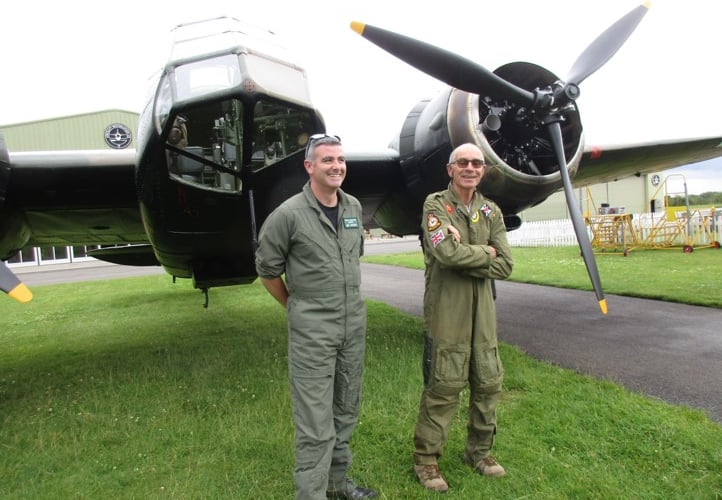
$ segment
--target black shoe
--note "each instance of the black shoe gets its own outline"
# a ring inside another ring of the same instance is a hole
[[[343,491],[326,491],[327,498],[336,499],[358,500],[359,499],[375,498],[378,495],[376,491],[372,489],[355,486],[351,489]]]

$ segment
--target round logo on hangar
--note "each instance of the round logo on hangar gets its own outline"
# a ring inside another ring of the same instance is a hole
[[[128,147],[132,140],[132,131],[126,126],[119,123],[109,125],[105,130],[104,135],[106,144],[114,149],[123,149]]]

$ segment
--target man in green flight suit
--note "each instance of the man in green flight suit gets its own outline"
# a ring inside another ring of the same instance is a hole
[[[359,487],[346,475],[352,459],[349,442],[359,415],[362,376],[365,352],[366,308],[360,292],[360,257],[363,253],[364,238],[361,206],[358,200],[339,189],[346,175],[345,158],[340,140],[337,136],[319,134],[309,137],[304,165],[310,177],[302,192],[288,199],[269,215],[260,232],[256,260],[257,273],[266,289],[286,309],[288,326],[288,361],[296,444],[294,476],[297,500],[320,500],[328,497],[358,499],[377,497],[375,490]]]
[[[496,318],[492,280],[508,278],[513,264],[502,214],[497,205],[483,197],[477,190],[486,168],[482,152],[475,144],[464,144],[453,150],[446,168],[451,180],[448,189],[428,195],[423,208],[422,235],[425,263],[424,315],[426,334],[423,363],[424,385],[414,435],[414,471],[419,482],[427,489],[440,492],[448,491],[448,484],[440,473],[438,462],[448,437],[449,426],[459,402],[459,394],[468,382],[470,395],[465,461],[483,476],[503,476],[505,471],[490,454],[496,430],[496,408],[501,396],[503,370],[497,348]]]

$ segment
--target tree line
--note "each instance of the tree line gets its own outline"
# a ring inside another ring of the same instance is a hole
[[[698,195],[688,195],[690,205],[698,206],[717,207],[722,207],[722,192],[705,192]],[[686,202],[685,197],[682,195],[668,197],[667,204],[669,206],[685,206]]]

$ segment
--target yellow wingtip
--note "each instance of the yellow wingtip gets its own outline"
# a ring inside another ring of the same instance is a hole
[[[8,292],[8,295],[15,300],[19,302],[24,303],[31,301],[33,297],[32,293],[27,287],[27,286],[21,283],[14,288]]]
[[[360,22],[354,21],[352,21],[350,25],[352,30],[359,34],[359,35],[363,35],[363,32],[365,28],[365,24]]]
[[[608,311],[607,306],[606,299],[603,299],[599,301],[599,304],[602,314],[606,315]]]

